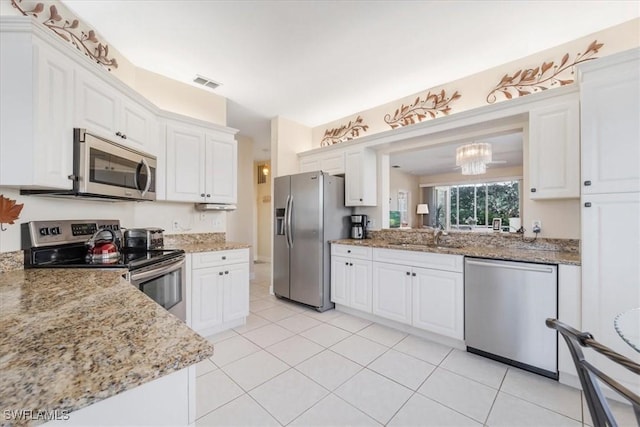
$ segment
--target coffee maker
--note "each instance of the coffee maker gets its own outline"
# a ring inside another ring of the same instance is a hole
[[[351,215],[351,239],[365,239],[367,235],[367,215],[358,214],[356,215]]]

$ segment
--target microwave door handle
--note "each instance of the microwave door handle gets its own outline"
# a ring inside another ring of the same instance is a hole
[[[148,179],[147,177],[145,188],[142,192],[141,195],[145,195],[148,191],[150,187],[151,183],[151,179],[152,179],[150,166],[149,166],[147,161],[143,158],[141,163],[145,166],[147,174]]]
[[[140,164],[139,164],[135,174],[134,175],[134,185],[139,192],[140,190],[140,194],[143,196],[146,194],[150,187],[151,181],[151,171],[146,159],[142,158]],[[138,183],[138,178],[140,167],[140,165],[144,166],[146,170],[148,178],[144,189],[141,189]]]

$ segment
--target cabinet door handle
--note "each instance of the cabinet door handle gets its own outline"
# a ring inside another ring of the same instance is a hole
[[[222,260],[226,260],[226,256],[222,256]]]
[[[359,201],[362,202],[363,200],[364,199],[360,198]]]
[[[351,266],[353,266],[353,264],[351,263],[348,264]]]
[[[584,180],[584,186],[591,186],[591,184],[592,184],[590,180],[586,180],[585,182]]]
[[[536,188],[532,188],[529,190],[533,193],[534,193],[538,190]]]
[[[122,137],[122,133],[118,131],[117,133],[116,131],[116,136]]]
[[[205,194],[203,193],[201,193],[201,197],[205,197]]]
[[[123,134],[122,137],[123,139],[127,139],[127,138],[126,134]]]
[[[584,205],[584,207],[591,207],[592,205],[592,203],[590,202],[585,202]]]
[[[416,275],[416,273],[412,273],[412,276],[415,277]]]
[[[409,276],[412,274],[410,272],[406,272],[406,275]]]
[[[211,197],[211,195],[210,194],[206,194],[206,197]]]
[[[229,271],[225,271],[224,274],[227,275],[229,274]]]
[[[350,264],[347,262],[345,262],[345,265],[347,266]]]
[[[348,253],[351,253],[351,250],[347,250]]]
[[[219,272],[219,275],[223,275],[223,272]]]

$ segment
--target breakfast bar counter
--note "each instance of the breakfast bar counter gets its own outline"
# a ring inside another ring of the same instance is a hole
[[[481,258],[552,264],[581,265],[581,261],[580,254],[572,251],[564,251],[520,248],[508,247],[476,246],[470,246],[454,245],[449,243],[438,246],[433,244],[411,243],[400,243],[379,239],[365,239],[361,240],[353,239],[343,239],[331,241],[334,244],[364,246],[399,250],[418,251],[435,253],[468,256]]]
[[[190,366],[212,355],[212,345],[121,277],[127,270],[75,269],[35,269],[10,271],[0,274],[0,363],[0,410],[5,411],[74,411]],[[36,424],[43,421],[3,419],[0,424]]]

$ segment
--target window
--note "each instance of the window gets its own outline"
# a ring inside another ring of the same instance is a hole
[[[403,190],[398,190],[398,210],[400,213],[400,226],[405,228],[410,226],[409,219],[408,211],[409,201],[409,191]]]
[[[462,229],[483,228],[492,228],[493,219],[500,218],[503,224],[508,224],[508,217],[519,217],[519,181],[507,181],[505,182],[498,182],[463,184],[444,187],[436,187],[436,226],[442,226],[446,228]]]

